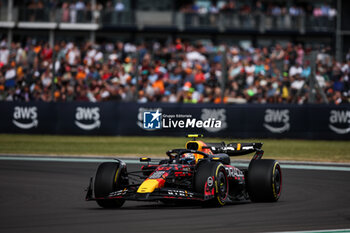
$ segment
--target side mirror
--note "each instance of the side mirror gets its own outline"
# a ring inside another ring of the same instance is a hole
[[[143,157],[145,158],[140,158],[140,162],[150,162],[151,160],[151,158],[149,158]]]

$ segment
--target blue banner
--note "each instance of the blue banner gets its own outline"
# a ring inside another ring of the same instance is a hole
[[[183,136],[189,133],[200,133],[212,137],[251,138],[289,138],[312,139],[329,139],[350,140],[350,105],[337,106],[327,105],[227,105],[203,104],[175,104],[153,103],[145,104],[110,102],[94,103],[79,102],[63,103],[53,103],[33,102],[29,103],[15,102],[0,102],[1,111],[0,118],[0,133],[52,134],[75,135],[114,135],[167,136]]]

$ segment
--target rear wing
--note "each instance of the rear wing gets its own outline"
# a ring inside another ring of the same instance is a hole
[[[210,149],[214,155],[215,154],[224,153],[230,156],[239,156],[249,154],[254,152],[258,152],[256,154],[262,155],[264,153],[262,149],[261,149],[263,144],[261,143],[230,143],[226,145],[225,144],[224,142],[220,143],[206,143],[207,147],[206,148]]]

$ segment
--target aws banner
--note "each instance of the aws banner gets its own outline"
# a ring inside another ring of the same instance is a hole
[[[350,139],[350,105],[339,106],[323,105],[242,105],[186,104],[161,104],[157,103],[145,104],[111,102],[95,103],[74,102],[70,103],[50,103],[34,102],[30,103],[0,102],[1,113],[0,118],[0,133],[58,134],[77,135],[128,135],[157,136],[183,136],[188,133],[201,133],[207,136],[220,137],[249,138],[294,138],[317,139],[341,139],[346,140]]]

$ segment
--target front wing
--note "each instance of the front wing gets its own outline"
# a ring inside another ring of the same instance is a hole
[[[93,193],[92,184],[92,180],[91,178],[89,186],[87,190],[86,201],[100,200],[103,199],[107,200],[116,199],[122,198],[126,200],[143,201],[147,201],[170,200],[174,200],[205,201],[214,198],[214,192],[207,192],[203,194],[198,193],[183,189],[169,188],[162,188],[156,189],[151,193],[137,193],[134,189],[130,189],[130,190],[126,188],[122,190],[118,190],[110,193],[107,197],[94,197]]]

